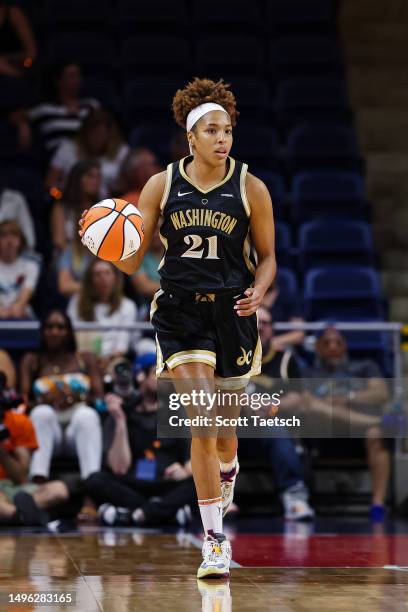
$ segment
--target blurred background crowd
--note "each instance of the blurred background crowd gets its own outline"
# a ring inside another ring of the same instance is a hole
[[[155,346],[151,330],[117,331],[112,326],[148,321],[150,301],[160,285],[157,267],[163,252],[158,230],[139,272],[127,278],[111,264],[94,258],[81,244],[76,225],[82,211],[103,198],[120,197],[135,204],[148,178],[189,153],[185,134],[172,123],[170,104],[175,91],[196,74],[230,81],[241,113],[232,153],[268,184],[274,205],[279,273],[258,314],[263,353],[263,373],[259,384],[269,390],[280,380],[307,378],[308,384],[287,395],[285,409],[307,408],[322,420],[334,418],[343,434],[338,440],[300,440],[287,436],[264,439],[260,445],[242,439],[242,484],[234,511],[266,511],[253,491],[269,493],[266,512],[282,512],[290,520],[314,519],[315,509],[335,509],[346,494],[351,511],[369,512],[372,521],[384,521],[387,501],[393,507],[391,468],[394,449],[385,413],[393,398],[395,347],[383,331],[340,332],[335,321],[375,322],[404,319],[398,300],[387,301],[383,288],[392,289],[395,272],[379,275],[391,258],[381,258],[372,235],[379,223],[366,189],[366,163],[359,147],[354,114],[355,98],[350,101],[345,76],[359,61],[345,55],[339,33],[338,2],[313,0],[306,11],[301,0],[286,2],[150,2],[145,5],[127,0],[45,0],[34,3],[9,0],[0,3],[0,318],[5,323],[0,330],[0,517],[2,524],[44,525],[64,519],[97,520],[109,525],[188,523],[196,507],[187,440],[157,440],[157,383],[155,377]],[[299,323],[325,321],[320,333],[276,329],[274,323]],[[333,409],[322,381],[329,376],[339,380]],[[368,464],[370,485],[357,486],[353,473]],[[331,484],[320,487],[315,466],[320,460],[324,472],[331,469]],[[98,322],[99,329],[74,331],[79,323]],[[18,328],[20,321],[38,321],[40,328]],[[350,422],[360,433],[358,439],[349,439]]]

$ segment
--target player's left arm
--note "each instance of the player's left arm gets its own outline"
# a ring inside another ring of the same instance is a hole
[[[251,211],[250,218],[250,233],[257,253],[258,261],[255,276],[254,286],[245,290],[246,297],[237,301],[235,307],[239,316],[250,316],[258,309],[266,292],[272,284],[276,274],[275,243],[275,236],[272,201],[268,190],[265,184],[252,174],[248,174],[246,180],[246,192]]]

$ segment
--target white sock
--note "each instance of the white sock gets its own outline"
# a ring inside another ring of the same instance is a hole
[[[199,508],[204,530],[206,537],[210,531],[210,533],[223,533],[222,499],[222,497],[208,499],[198,500]]]
[[[229,472],[236,466],[237,460],[237,455],[236,453],[234,457],[231,462],[225,463],[220,461],[220,471],[223,472]]]

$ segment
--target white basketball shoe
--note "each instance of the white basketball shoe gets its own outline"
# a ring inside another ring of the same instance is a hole
[[[234,489],[237,476],[239,472],[239,464],[237,460],[234,468],[229,472],[220,472],[221,484],[221,492],[223,500],[222,504],[223,508],[223,516],[225,516],[229,509],[232,503],[234,495]]]
[[[216,533],[206,537],[203,544],[202,551],[203,561],[197,571],[197,578],[227,578],[229,575],[229,570],[231,558],[231,545],[224,534]]]

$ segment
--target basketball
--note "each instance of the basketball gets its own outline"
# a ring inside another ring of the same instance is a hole
[[[113,198],[103,200],[90,208],[84,220],[82,242],[95,256],[111,262],[125,260],[137,252],[144,240],[144,229],[143,218],[136,206],[124,200]]]

